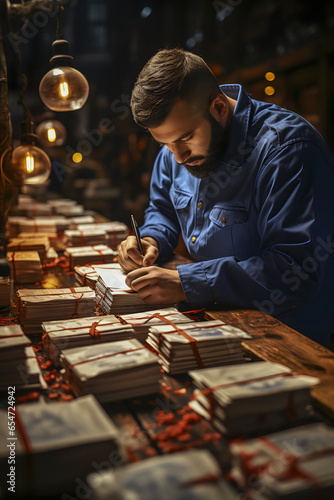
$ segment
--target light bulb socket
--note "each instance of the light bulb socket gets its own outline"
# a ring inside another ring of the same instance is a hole
[[[20,141],[22,145],[25,144],[29,144],[33,145],[38,141],[38,137],[34,132],[34,124],[31,120],[27,119],[27,120],[21,122],[21,126]]]
[[[69,53],[69,42],[64,39],[59,39],[52,42],[53,56],[49,62],[53,67],[62,66],[72,66],[73,61],[73,57]]]

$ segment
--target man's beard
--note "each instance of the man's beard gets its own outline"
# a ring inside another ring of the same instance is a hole
[[[202,163],[195,165],[191,165],[183,164],[190,174],[198,178],[204,179],[209,177],[218,170],[221,164],[222,158],[228,147],[228,129],[223,127],[214,119],[209,112],[208,119],[211,126],[211,138],[209,147],[206,156],[189,158],[189,162],[198,161],[203,159]]]

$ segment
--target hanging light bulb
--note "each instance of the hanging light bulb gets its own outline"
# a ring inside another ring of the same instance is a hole
[[[54,111],[70,111],[80,109],[85,103],[88,97],[89,91],[89,85],[85,77],[78,71],[72,67],[73,57],[69,55],[69,45],[67,40],[62,39],[60,40],[55,40],[52,45],[54,54],[49,63],[54,67],[41,79],[39,90],[40,96],[44,104],[50,109]]]
[[[60,122],[56,120],[47,120],[40,123],[36,128],[36,132],[38,136],[39,141],[43,147],[57,147],[62,146],[65,142],[67,134],[65,126]]]
[[[1,159],[1,172],[5,179],[16,186],[20,186],[26,184],[42,184],[47,180],[51,172],[51,163],[49,158],[46,153],[36,146],[35,143],[38,138],[33,132],[33,122],[28,120],[21,123],[21,145],[14,149],[5,151]]]

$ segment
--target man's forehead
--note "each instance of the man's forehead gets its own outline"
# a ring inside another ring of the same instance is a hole
[[[191,131],[195,129],[204,118],[198,107],[184,100],[178,99],[173,106],[170,112],[160,126],[149,128],[150,133],[156,141],[163,143],[170,143],[175,142]]]

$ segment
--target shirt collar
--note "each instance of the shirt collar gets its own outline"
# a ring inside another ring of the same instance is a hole
[[[247,141],[250,116],[252,105],[251,99],[241,86],[237,84],[232,85],[221,85],[220,88],[223,93],[237,101],[232,118],[228,138],[228,148],[222,159],[222,162],[227,165],[237,168],[241,167],[244,164],[245,152],[248,148]]]

